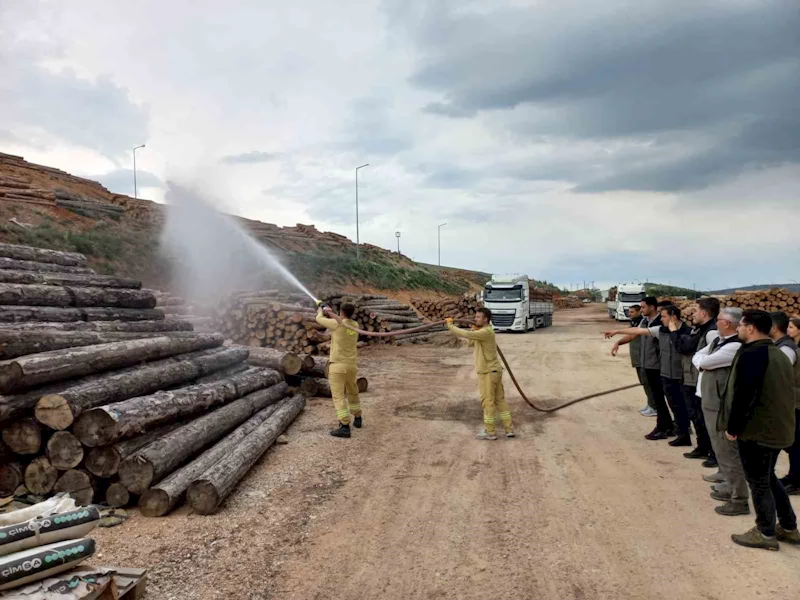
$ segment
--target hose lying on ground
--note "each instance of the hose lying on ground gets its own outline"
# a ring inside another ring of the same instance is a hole
[[[591,394],[576,398],[552,407],[543,407],[539,406],[529,399],[520,386],[512,370],[500,348],[498,347],[498,353],[509,374],[516,389],[525,402],[533,409],[545,413],[551,413],[583,401],[629,389],[637,388],[642,384],[633,384]],[[345,323],[341,323],[342,326],[361,335],[373,337],[391,337],[399,335],[405,335],[420,332],[443,325],[447,322],[443,320],[412,328],[389,332],[370,332],[357,328],[351,326]],[[454,321],[463,324],[472,324],[472,322],[464,319],[458,319]]]

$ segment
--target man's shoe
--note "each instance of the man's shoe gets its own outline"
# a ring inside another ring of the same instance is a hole
[[[790,531],[783,529],[779,523],[776,527],[776,536],[779,541],[794,545],[800,545],[800,533],[796,528]]]
[[[345,424],[340,423],[338,428],[330,431],[330,435],[335,437],[344,438],[351,438],[351,433],[350,426]]]
[[[698,447],[693,450],[693,451],[683,454],[684,457],[690,459],[704,459],[708,458],[708,451],[702,449]]]
[[[497,436],[494,434],[490,434],[484,429],[476,435],[476,439],[481,440],[491,440],[489,441],[497,440]]]
[[[358,417],[354,417],[353,424],[354,428],[361,428],[362,426],[362,417],[360,416],[356,416]]]
[[[657,412],[656,410],[648,406],[645,410],[640,411],[640,414],[647,417],[656,417],[658,413]]]
[[[674,437],[678,436],[678,432],[676,427],[672,427],[665,432],[668,438],[669,437]]]
[[[784,477],[779,480],[783,486],[785,490],[788,495],[800,495],[800,488],[788,480],[788,477]]]
[[[702,466],[706,468],[718,468],[718,462],[716,458],[714,457],[710,457],[702,463]]]
[[[721,483],[725,481],[725,479],[721,472],[717,472],[712,474],[702,476],[703,480],[710,483]]]
[[[715,507],[715,512],[724,516],[737,516],[750,514],[749,504],[746,502],[740,502],[728,501],[723,505]]]
[[[649,410],[650,410],[650,406],[649,405],[645,405],[644,407],[639,410],[639,412],[643,414]]]
[[[656,440],[663,440],[668,438],[667,432],[665,432],[660,430],[656,427],[653,431],[643,437],[645,437],[645,439],[653,441]]]
[[[776,537],[766,537],[755,527],[744,534],[734,534],[731,536],[734,543],[749,548],[756,548],[777,551],[779,550],[779,544]]]
[[[515,438],[515,433],[512,431],[507,431],[509,432],[505,432],[505,437],[508,438]]]
[[[686,434],[682,434],[677,437],[673,440],[669,442],[669,445],[673,447],[692,447],[692,442],[690,436]]]
[[[725,482],[721,482],[723,483],[712,484],[711,487],[712,490],[721,494],[731,494],[731,487]]]
[[[731,500],[732,496],[732,492],[724,493],[716,491],[712,491],[710,495],[713,499],[718,501],[727,502]]]

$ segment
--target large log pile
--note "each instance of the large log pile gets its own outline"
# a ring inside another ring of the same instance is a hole
[[[800,293],[780,288],[766,290],[754,291],[737,291],[727,296],[716,296],[720,301],[721,307],[738,307],[744,310],[755,309],[771,312],[783,311],[791,317],[800,317]],[[683,318],[690,322],[697,309],[697,303],[693,300],[665,298],[659,298],[663,300],[673,300],[675,305],[681,309]]]
[[[554,297],[553,300],[554,308],[559,309],[569,309],[582,308],[584,305],[581,299],[576,296],[568,296],[564,297]]]
[[[469,297],[447,297],[449,298],[424,299],[412,298],[412,303],[415,308],[422,316],[431,321],[437,321],[442,320],[448,317],[470,319],[474,316],[477,310],[481,306],[477,299]]]
[[[303,398],[292,398],[284,373],[306,369],[317,376],[323,368],[310,357],[261,356],[263,366],[248,365],[249,348],[224,346],[222,334],[195,332],[187,320],[172,320],[153,308],[157,303],[166,310],[176,306],[183,317],[182,299],[143,289],[138,281],[59,270],[85,268],[84,256],[0,244],[0,259],[49,266],[44,270],[0,271],[0,373],[0,496],[69,492],[79,504],[98,502],[121,507],[159,485],[169,496],[152,514],[165,514],[179,503],[188,488],[210,471],[215,492],[213,511],[275,439],[271,432],[282,432],[302,409]],[[123,320],[92,321],[88,311],[127,311]],[[37,311],[61,311],[76,310],[74,315],[54,323],[37,318]],[[222,476],[214,468],[225,459]],[[159,319],[145,319],[157,311]],[[22,309],[30,312],[26,321]]]

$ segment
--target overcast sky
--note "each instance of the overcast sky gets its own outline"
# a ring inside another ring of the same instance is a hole
[[[796,0],[388,0],[204,1],[10,0],[0,5],[0,150],[97,179],[114,191],[132,194],[132,146],[147,144],[136,153],[141,196],[162,201],[166,179],[204,186],[240,215],[284,225],[305,222],[355,238],[354,168],[369,163],[359,174],[361,240],[393,249],[400,230],[402,251],[418,261],[437,262],[437,224],[448,222],[442,230],[442,263],[498,273],[521,272],[564,285],[593,280],[599,284],[644,279],[708,288],[800,280],[800,13]]]

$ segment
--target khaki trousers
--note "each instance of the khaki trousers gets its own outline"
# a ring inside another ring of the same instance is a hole
[[[510,410],[505,400],[504,389],[502,379],[502,373],[498,372],[490,372],[492,373],[478,374],[479,389],[480,399],[484,414],[484,422],[487,433],[492,434],[496,434],[496,420],[499,418],[503,425],[506,432],[513,432],[513,425]]]
[[[349,424],[351,414],[355,417],[362,416],[357,381],[357,366],[339,363],[334,363],[329,366],[328,377],[337,418],[342,424]]]

